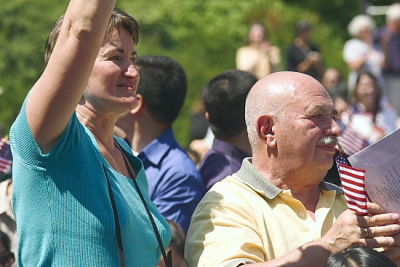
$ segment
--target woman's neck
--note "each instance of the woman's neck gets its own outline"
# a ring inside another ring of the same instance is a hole
[[[114,149],[114,141],[113,136],[115,123],[117,118],[113,116],[105,117],[107,116],[101,116],[94,110],[84,105],[78,105],[76,109],[76,113],[79,121],[89,129],[95,137],[98,143],[107,149]]]
[[[360,103],[362,102],[358,103],[359,109],[364,112],[367,112],[375,114],[376,113],[376,109],[374,104]]]

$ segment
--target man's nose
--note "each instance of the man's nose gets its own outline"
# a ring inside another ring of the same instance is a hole
[[[338,123],[335,119],[332,119],[330,129],[332,135],[339,136],[343,133],[342,132],[341,128]]]

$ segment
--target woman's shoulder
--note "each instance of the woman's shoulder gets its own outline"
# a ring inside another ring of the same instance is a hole
[[[366,43],[358,39],[354,39],[356,38],[352,39],[351,39],[345,42],[344,46],[344,50],[346,53],[346,51],[354,53],[355,52],[362,52],[369,49],[369,45]]]
[[[237,52],[238,54],[241,53],[249,53],[255,51],[257,51],[254,47],[246,45],[247,46],[243,46],[239,48],[238,48]]]

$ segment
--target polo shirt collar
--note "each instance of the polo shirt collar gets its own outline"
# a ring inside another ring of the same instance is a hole
[[[256,191],[264,195],[269,199],[273,199],[279,195],[279,194],[284,191],[272,183],[255,168],[253,166],[251,162],[251,157],[249,157],[244,159],[241,167],[239,171],[235,175],[237,179],[251,188]],[[320,187],[323,189],[329,191],[335,191],[336,194],[344,193],[341,188],[333,184],[321,180]]]
[[[242,166],[238,172],[236,173],[236,177],[243,183],[247,185],[254,190],[264,195],[269,199],[273,199],[279,195],[283,191],[273,184],[255,168],[253,166],[251,162],[251,156],[243,160]]]
[[[170,149],[173,144],[176,143],[172,128],[170,128],[164,132],[161,136],[156,139],[155,139],[150,143],[140,152],[138,157],[142,159],[143,159],[143,155],[152,165],[158,166],[161,161]]]

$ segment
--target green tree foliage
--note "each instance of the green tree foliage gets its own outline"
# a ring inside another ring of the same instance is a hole
[[[319,12],[317,2],[322,10],[326,7],[326,1],[315,1],[307,0],[311,6],[294,4],[280,0],[204,0],[200,1],[192,0],[154,0],[150,1],[142,0],[133,1],[119,0],[118,6],[137,18],[141,27],[141,34],[138,49],[139,54],[161,54],[170,56],[178,60],[185,67],[189,80],[189,89],[183,110],[174,126],[178,140],[185,146],[189,140],[188,130],[191,108],[206,82],[214,76],[227,69],[235,68],[235,52],[245,41],[249,25],[257,20],[267,26],[272,43],[280,47],[283,60],[285,50],[293,40],[295,26],[298,20],[303,19],[309,20],[314,26],[313,39],[320,47],[324,56],[325,65],[337,67],[343,71],[347,70],[342,60],[342,48],[346,29],[326,19]],[[53,22],[66,9],[67,1],[55,0],[37,0],[33,1],[21,0],[0,0],[0,86],[4,91],[0,98],[0,123],[8,130],[26,94],[40,74],[43,68],[43,48],[45,40]],[[342,17],[340,12],[335,15],[336,21],[347,21],[349,16]]]
[[[43,54],[44,42],[51,27],[53,22],[57,17],[66,7],[66,1],[52,1],[51,4],[47,1],[36,1],[16,0],[10,1],[4,0],[0,0],[0,42],[1,46],[0,53],[0,86],[2,93],[0,96],[0,127],[3,127],[7,131],[19,110],[23,100],[29,89],[38,77],[43,68]]]
[[[329,1],[313,0],[284,0],[284,2],[293,6],[303,9],[305,8],[311,11],[318,13],[323,21],[328,24],[336,28],[341,29],[346,29],[347,25],[352,18],[356,15],[362,12],[364,4],[363,5],[364,0],[333,0]],[[346,38],[346,31],[339,31],[338,34],[342,34]]]

